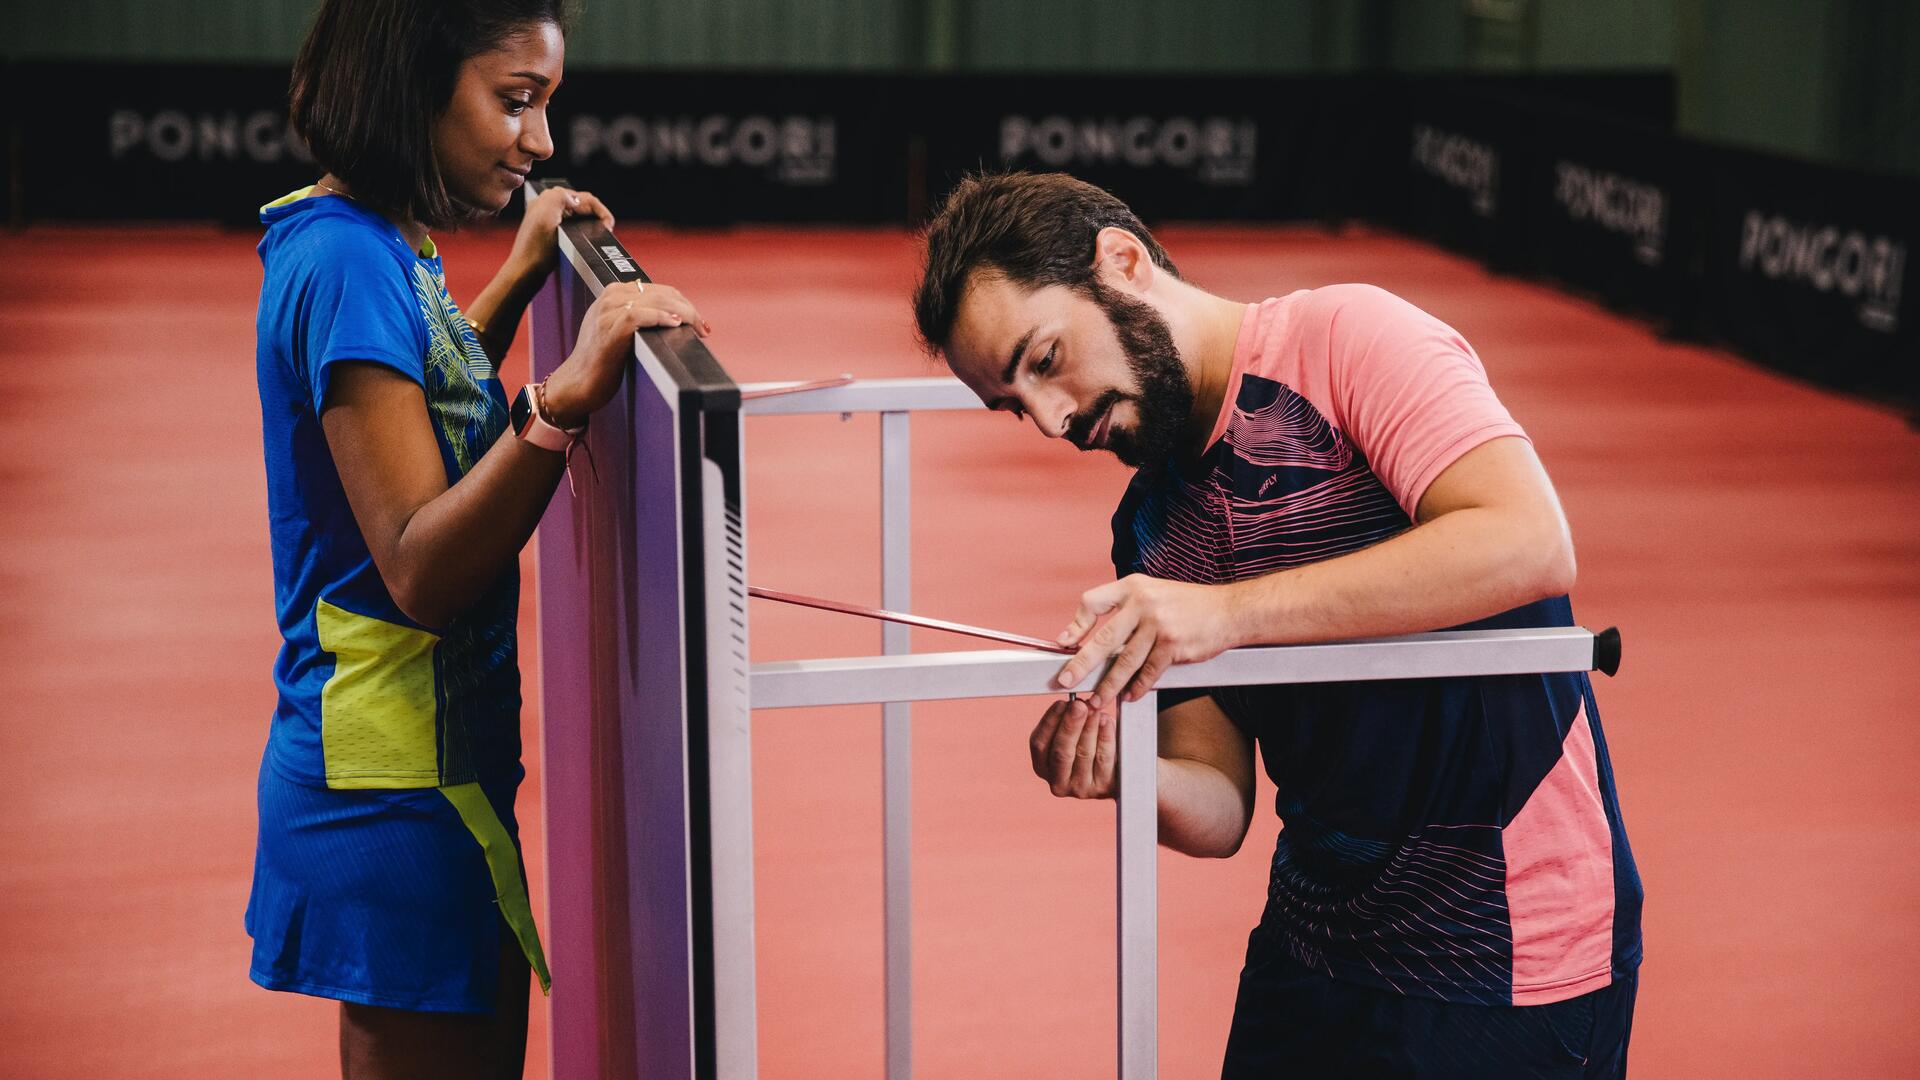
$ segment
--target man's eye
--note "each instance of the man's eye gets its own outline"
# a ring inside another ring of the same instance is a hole
[[[1053,365],[1058,346],[1056,342],[1035,365],[1034,370],[1036,374],[1045,374]]]

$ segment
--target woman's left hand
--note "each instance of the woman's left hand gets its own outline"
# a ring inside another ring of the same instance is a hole
[[[594,215],[610,230],[615,224],[614,217],[604,204],[589,192],[562,188],[548,188],[528,205],[514,242],[510,264],[521,268],[523,274],[542,279],[557,266],[558,254],[556,234],[563,217]]]

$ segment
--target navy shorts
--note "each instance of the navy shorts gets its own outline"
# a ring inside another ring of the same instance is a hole
[[[1279,949],[1252,947],[1241,979],[1222,1072],[1223,1080],[1270,1080],[1277,1077],[1405,1078],[1409,1080],[1497,1080],[1525,1078],[1544,1080],[1597,1080],[1624,1077],[1637,981],[1634,974],[1596,991],[1558,1003],[1528,1006],[1490,1006],[1439,1001],[1336,980],[1299,963]]]
[[[335,790],[303,784],[284,776],[269,760],[262,763],[258,793],[260,824],[246,928],[253,941],[250,978],[263,987],[370,1005],[433,1012],[491,1013],[497,999],[501,946],[517,937],[544,985],[546,973],[527,903],[513,807],[521,772],[497,782],[405,790]]]

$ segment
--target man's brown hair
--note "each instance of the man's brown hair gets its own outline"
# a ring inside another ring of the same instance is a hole
[[[1094,262],[1096,235],[1105,227],[1119,227],[1137,236],[1161,270],[1178,277],[1174,263],[1129,207],[1110,193],[1066,174],[1014,172],[968,176],[953,189],[925,233],[925,268],[913,299],[918,333],[929,351],[943,350],[951,334],[962,296],[975,271],[994,273],[1028,290],[1062,284],[1091,296],[1095,289]]]

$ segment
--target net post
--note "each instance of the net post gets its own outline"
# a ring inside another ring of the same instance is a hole
[[[1118,720],[1116,828],[1117,836],[1118,1072],[1119,1080],[1152,1080],[1157,1072],[1157,693],[1149,692],[1137,702],[1120,704]]]
[[[911,905],[911,703],[893,702],[882,705],[885,1013],[886,1039],[886,1075],[889,1080],[909,1080],[912,1074]],[[911,610],[911,506],[910,414],[901,410],[881,413],[881,503],[882,607],[897,611]],[[886,622],[881,630],[885,655],[911,653],[910,627]]]

